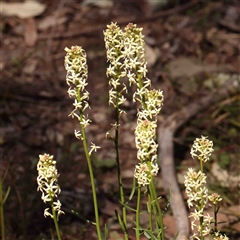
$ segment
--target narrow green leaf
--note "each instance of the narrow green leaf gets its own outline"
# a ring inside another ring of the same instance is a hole
[[[129,197],[129,200],[131,200],[134,195],[136,188],[136,180],[137,179],[133,178],[133,181],[131,193]]]
[[[128,232],[127,231],[126,227],[121,217],[117,211],[116,209],[115,212],[115,213],[119,223],[124,233]]]
[[[4,204],[8,197],[11,189],[12,188],[8,187],[7,191],[3,200],[3,204]]]

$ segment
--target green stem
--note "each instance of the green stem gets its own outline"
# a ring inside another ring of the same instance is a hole
[[[157,214],[155,216],[156,219],[160,221],[161,238],[163,240],[165,239],[164,234],[164,233],[163,216],[162,211],[160,207],[156,192],[153,179],[152,177],[149,188],[150,190],[151,197],[152,199],[153,205],[157,210]],[[159,227],[157,223],[157,225],[158,229]],[[156,222],[158,223],[158,221]]]
[[[119,156],[119,147],[118,143],[119,139],[119,132],[118,128],[119,122],[119,113],[118,106],[117,106],[116,110],[117,118],[117,122],[116,120],[117,125],[115,131],[115,138],[114,143],[115,143],[116,161],[117,169],[118,181],[120,198],[122,213],[123,220],[124,226],[124,230],[123,228],[124,234],[124,239],[126,240],[130,239],[128,238],[127,225],[127,214],[125,204],[125,200],[123,186],[121,174],[121,170]]]
[[[124,227],[123,232],[124,230],[124,240],[128,240],[127,221],[127,213],[125,204],[125,199],[123,186],[121,174],[121,169],[119,157],[119,121],[120,117],[119,100],[119,87],[117,87],[116,90],[116,100],[115,105],[116,105],[115,109],[116,113],[116,122],[115,135],[114,142],[115,146],[116,160],[117,172],[119,189],[120,199],[122,212],[122,216]],[[116,77],[118,78],[121,72],[120,68],[119,68],[115,70],[119,73]]]
[[[218,211],[217,210],[217,206],[218,205],[214,204],[214,231],[217,232],[217,213]]]
[[[151,179],[150,185],[148,189],[150,190],[150,204],[153,204],[153,210],[156,221],[156,226],[158,230],[158,234],[160,230],[161,232],[161,237],[160,239],[164,240],[164,229],[162,212],[159,204],[155,188],[152,176]],[[143,88],[143,80],[141,74],[137,74],[138,82],[138,87],[139,89]],[[147,107],[145,101],[145,96],[142,96],[141,102],[143,109],[147,109]],[[138,68],[136,68],[136,72],[138,72]]]
[[[152,217],[152,209],[151,196],[148,190],[148,209],[149,223],[149,228],[151,232],[153,232],[153,228]]]
[[[141,188],[138,184],[137,199],[136,214],[136,230],[135,228],[136,238],[138,240],[140,240],[140,235],[139,231],[140,225],[140,208],[141,192]]]
[[[81,124],[82,139],[83,137],[83,143],[85,154],[87,161],[90,177],[91,184],[92,188],[93,201],[94,205],[94,209],[96,221],[96,226],[98,238],[98,240],[101,240],[102,238],[101,234],[100,225],[98,209],[98,203],[97,199],[96,188],[94,178],[93,170],[91,161],[88,149],[86,135],[84,127]],[[82,117],[82,113],[80,116]]]
[[[202,215],[199,219],[200,228],[201,240],[204,240],[203,231],[203,217]],[[203,161],[204,160],[200,159],[200,169],[203,174]],[[202,203],[199,210],[204,208],[203,203]]]
[[[56,215],[56,211],[54,209],[54,205],[52,200],[51,206],[53,215],[53,219],[54,221],[55,227],[57,234],[58,240],[61,240],[60,232],[58,222],[58,220]]]
[[[203,174],[203,162],[200,158],[200,169]]]
[[[203,217],[201,216],[199,220],[200,222],[200,228],[201,240],[204,240],[203,231]]]
[[[98,240],[101,240],[102,238],[100,226],[99,216],[98,209],[98,204],[96,190],[92,165],[88,149],[87,143],[87,139],[86,135],[85,128],[82,124],[80,124],[81,128],[82,137],[83,147],[84,145],[84,150],[87,161],[90,178],[91,185],[92,189],[93,200],[95,217],[96,223],[96,227],[98,238]],[[77,99],[78,102],[81,102],[81,92],[82,91],[78,90],[78,94]],[[83,116],[83,111],[80,110],[79,112],[80,122],[82,121],[84,114]]]

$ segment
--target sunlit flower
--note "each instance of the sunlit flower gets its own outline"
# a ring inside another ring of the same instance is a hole
[[[75,137],[82,140],[82,136],[81,131],[77,130],[75,130],[74,135],[75,133]]]
[[[54,210],[56,211],[58,216],[64,212],[60,210],[61,204],[59,201],[60,200],[54,201],[56,197],[60,194],[61,190],[59,185],[58,184],[58,179],[59,175],[56,168],[56,162],[51,155],[47,154],[43,154],[45,155],[39,155],[39,160],[37,165],[38,175],[37,179],[38,187],[38,191],[39,189],[42,193],[42,199],[44,203],[49,202],[54,205],[57,206]],[[52,216],[48,211],[48,207],[44,212],[44,216]]]
[[[147,68],[146,66],[147,64],[145,56],[145,47],[144,36],[142,33],[143,28],[138,28],[136,24],[129,23],[125,28],[124,35],[124,48],[123,52],[124,58],[124,66],[129,82],[130,86],[132,84],[136,85],[138,89],[142,89],[142,88],[146,89],[150,84],[150,79],[146,78]],[[135,93],[135,97],[141,99],[141,94],[137,97]]]
[[[140,121],[139,119],[135,132],[135,139],[137,150],[137,158],[139,159],[140,163],[136,166],[135,171],[134,177],[138,180],[139,185],[146,185],[150,183],[152,177],[157,175],[159,168],[158,169],[157,158],[157,150],[158,146],[155,140],[156,132],[156,121],[150,121],[146,120]]]
[[[222,201],[222,199],[220,195],[216,193],[211,194],[209,197],[208,197],[211,202],[215,205],[220,202]]]
[[[214,234],[213,240],[229,240],[229,238],[225,235],[220,234],[222,233],[217,232]]]
[[[139,185],[143,186],[148,185],[151,181],[152,177],[156,176],[159,170],[158,165],[150,162],[150,166],[149,168],[148,163],[144,162],[145,163],[139,163],[135,168],[134,176],[137,180]]]
[[[213,151],[213,142],[207,139],[207,137],[201,136],[201,138],[197,138],[194,142],[193,146],[192,146],[190,154],[191,154],[192,158],[196,158],[195,157],[199,160],[203,161],[204,162],[208,161]]]
[[[185,175],[185,179],[184,184],[185,184],[186,190],[185,190],[188,197],[187,203],[188,203],[189,208],[193,206],[201,206],[201,208],[204,208],[208,200],[208,190],[206,186],[206,175],[202,172],[200,171],[196,172],[191,168],[189,168],[186,177]]]
[[[121,83],[120,79],[126,75],[126,73],[123,67],[123,45],[124,41],[123,36],[123,32],[120,28],[116,23],[112,23],[109,25],[107,25],[107,29],[104,32],[104,37],[105,45],[107,52],[107,60],[109,64],[106,74],[110,79],[108,84],[112,87],[111,88],[109,92],[109,104],[112,104],[115,108],[119,108],[119,106],[125,103],[126,99],[123,94],[123,93],[127,91],[125,84]],[[125,111],[121,110],[120,115]]]
[[[137,165],[136,165],[135,169],[134,176],[137,180],[139,185],[140,185],[144,186],[149,184],[151,180],[151,177],[149,173],[149,169],[147,163],[141,163]]]
[[[156,117],[159,113],[161,109],[163,102],[163,95],[162,91],[158,91],[154,89],[152,90],[146,90],[144,94],[143,96],[142,94],[142,98],[144,98],[145,106],[142,110],[138,112],[138,117],[141,119],[151,119]]]
[[[69,86],[68,93],[70,98],[74,98],[74,102],[73,104],[74,108],[70,114],[68,115],[74,118],[77,118],[79,122],[83,129],[84,129],[90,124],[91,120],[89,119],[87,114],[85,114],[85,110],[90,107],[88,100],[89,98],[89,92],[86,90],[88,74],[86,55],[85,51],[79,46],[73,46],[70,48],[64,48],[67,53],[65,57],[65,67],[67,71],[66,81]],[[75,137],[83,141],[82,131],[75,130]],[[94,147],[89,151],[90,155],[92,151],[96,151],[96,149],[100,147]]]
[[[90,156],[93,151],[96,152],[98,148],[99,149],[101,147],[97,146],[93,143],[91,143],[91,148],[89,152],[89,154]]]
[[[67,53],[65,57],[65,67],[67,71],[66,81],[69,86],[68,93],[70,98],[74,98],[74,104],[73,102],[74,110],[68,115],[75,117],[79,120],[81,125],[85,128],[89,124],[90,120],[85,114],[84,116],[84,111],[88,108],[90,108],[88,101],[89,97],[89,92],[86,90],[88,73],[86,54],[82,47],[78,46],[72,46],[70,49],[66,47],[65,50]]]

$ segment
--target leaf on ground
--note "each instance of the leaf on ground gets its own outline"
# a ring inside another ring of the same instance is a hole
[[[42,14],[46,8],[46,6],[36,1],[25,1],[27,2],[19,3],[9,3],[1,2],[2,14],[5,16],[17,16],[20,18],[26,18],[38,16]]]
[[[179,78],[184,77],[188,78],[193,77],[203,72],[217,72],[222,71],[224,70],[223,66],[220,66],[208,64],[200,62],[196,59],[185,58],[183,57],[184,58],[179,58],[172,61],[167,65],[167,70],[168,68],[171,77],[174,78]]]

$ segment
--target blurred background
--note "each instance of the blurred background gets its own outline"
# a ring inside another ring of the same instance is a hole
[[[53,239],[55,232],[52,220],[43,216],[43,211],[47,206],[42,203],[41,195],[37,190],[37,172],[36,168],[39,154],[48,153],[55,156],[60,177],[59,184],[62,190],[60,197],[65,215],[60,216],[60,226],[63,233],[63,239],[96,239],[95,228],[90,224],[86,223],[85,219],[94,220],[91,190],[86,162],[81,142],[74,137],[74,130],[79,128],[77,121],[67,116],[72,110],[72,100],[68,98],[64,64],[64,48],[79,45],[86,49],[89,71],[89,83],[87,88],[90,93],[90,105],[89,118],[93,121],[87,130],[89,144],[93,142],[102,147],[93,158],[100,208],[101,222],[111,222],[111,239],[121,239],[122,233],[114,217],[114,209],[118,209],[118,189],[113,144],[105,135],[114,121],[114,112],[108,103],[108,80],[105,73],[107,66],[103,32],[111,22],[117,22],[123,29],[130,21],[143,28],[146,45],[146,56],[148,64],[148,76],[152,82],[152,87],[163,90],[165,100],[159,119],[162,124],[165,118],[178,111],[188,104],[212,93],[232,80],[239,83],[240,63],[239,55],[240,45],[240,5],[238,0],[217,1],[213,0],[189,0],[129,1],[119,0],[93,1],[89,0],[31,1],[9,1],[0,2],[1,7],[0,94],[1,117],[0,122],[0,178],[3,182],[3,195],[10,191],[4,206],[6,238],[10,240],[21,239],[27,240],[44,239]],[[239,179],[240,167],[239,131],[240,125],[239,105],[240,101],[239,90],[234,89],[227,94],[223,95],[219,94],[219,98],[189,119],[174,135],[174,146],[176,171],[181,189],[184,197],[183,175],[189,167],[197,167],[198,163],[191,159],[189,152],[194,139],[203,135],[213,141],[215,151],[211,160],[205,167],[209,180],[209,189],[220,194],[223,199],[219,218],[221,231],[228,235],[230,239],[240,239]],[[127,193],[131,193],[133,171],[137,161],[134,140],[134,130],[136,126],[136,106],[132,103],[130,90],[126,107],[127,115],[122,118],[120,155],[124,184]],[[171,239],[175,234],[174,220],[169,207],[165,213],[164,222],[168,226],[167,239]],[[160,172],[158,179],[158,194],[163,196],[161,200],[162,207],[166,206],[167,197],[163,192]],[[129,212],[129,220],[134,228],[134,215]],[[135,207],[134,198],[129,206]],[[73,214],[72,209],[80,215]]]

